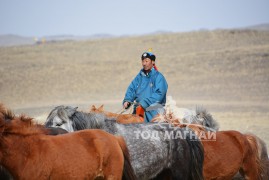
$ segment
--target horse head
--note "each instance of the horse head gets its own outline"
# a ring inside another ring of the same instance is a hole
[[[76,112],[78,107],[65,106],[61,105],[62,106],[58,106],[53,109],[48,116],[46,121],[45,124],[46,127],[52,127],[61,128],[69,132],[73,132],[74,131],[72,117]]]
[[[88,113],[77,111],[77,107],[74,108],[70,106],[65,106],[61,105],[63,106],[58,106],[53,109],[50,113],[46,120],[45,125],[47,127],[56,127],[61,128],[69,132],[71,132],[84,129],[101,129],[103,126],[105,122],[106,116],[102,113],[92,112]]]
[[[91,109],[90,107],[90,112],[104,112],[104,105],[102,104],[101,106],[97,108],[95,105],[92,105]]]

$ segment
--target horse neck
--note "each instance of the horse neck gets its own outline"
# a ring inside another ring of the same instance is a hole
[[[103,129],[104,127],[104,121],[105,117],[103,113],[92,113],[76,112],[74,116],[72,116],[73,120],[73,125],[75,130],[90,129]]]
[[[113,118],[114,117],[118,117],[120,115],[118,114],[106,111],[102,112],[108,117]]]

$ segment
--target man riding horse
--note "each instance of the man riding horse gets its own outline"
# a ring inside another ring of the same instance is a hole
[[[123,102],[123,108],[128,109],[132,103],[134,105],[134,109],[133,114],[137,114],[142,118],[144,118],[144,122],[150,122],[152,119],[154,117],[161,112],[163,112],[166,101],[166,96],[168,85],[165,78],[158,70],[155,64],[156,56],[152,52],[148,51],[143,53],[141,57],[142,63],[142,67],[143,67],[133,81],[132,81],[127,90]]]

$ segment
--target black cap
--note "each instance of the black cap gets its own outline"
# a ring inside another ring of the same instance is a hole
[[[153,53],[149,52],[144,52],[141,57],[141,61],[142,60],[146,58],[148,58],[152,60],[153,61],[155,61],[156,57]]]

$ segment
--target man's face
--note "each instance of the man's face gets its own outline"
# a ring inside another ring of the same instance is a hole
[[[146,71],[150,71],[152,68],[154,64],[154,63],[155,62],[148,58],[146,58],[142,60],[142,65],[144,70]]]

